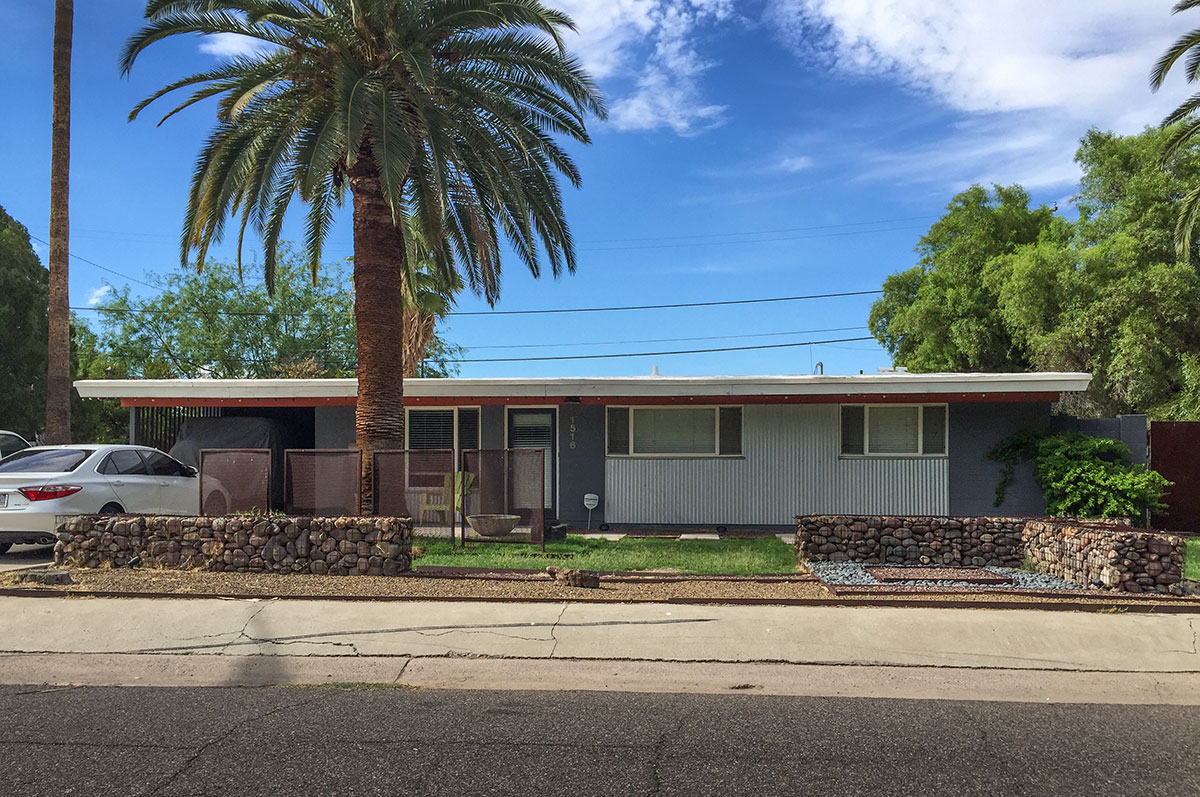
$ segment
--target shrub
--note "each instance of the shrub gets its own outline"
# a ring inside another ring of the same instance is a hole
[[[1076,433],[1035,432],[1026,430],[1018,433],[999,443],[987,456],[1004,465],[994,504],[1000,506],[1017,463],[1032,460],[1035,480],[1044,495],[1048,514],[1067,517],[1139,517],[1148,512],[1160,512],[1166,509],[1162,499],[1170,483],[1158,473],[1143,465],[1131,463],[1131,453],[1126,445],[1119,441]]]

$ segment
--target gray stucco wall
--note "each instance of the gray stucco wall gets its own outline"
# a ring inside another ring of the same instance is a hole
[[[559,520],[582,528],[586,526],[588,514],[583,504],[583,495],[594,492],[601,499],[598,508],[592,512],[591,519],[593,529],[604,521],[605,491],[605,407],[598,405],[572,404],[560,405],[558,415],[558,427],[559,485],[557,515]]]
[[[1114,418],[1090,419],[1081,419],[1057,415],[1053,420],[1052,426],[1057,430],[1067,432],[1080,432],[1096,437],[1102,437],[1122,441],[1129,447],[1135,463],[1145,464],[1147,460],[1147,417],[1143,415],[1124,415]]]
[[[351,406],[321,406],[315,408],[315,449],[345,449],[353,446],[356,442],[355,427],[355,408]]]
[[[955,516],[997,515],[1037,516],[1045,513],[1045,503],[1040,490],[1033,479],[1031,465],[1025,464],[1018,466],[1001,507],[994,506],[995,491],[1000,478],[1001,464],[988,459],[987,454],[995,445],[1016,432],[1026,429],[1047,429],[1051,424],[1051,405],[1047,403],[1028,404],[1024,403],[999,402],[995,403],[957,403],[949,405],[949,515]]]

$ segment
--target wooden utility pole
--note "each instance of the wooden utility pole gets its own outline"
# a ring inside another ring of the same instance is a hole
[[[71,442],[71,399],[69,284],[69,198],[71,63],[73,27],[73,0],[56,0],[53,48],[53,86],[50,224],[49,228],[48,353],[45,442],[49,444],[63,444]]]

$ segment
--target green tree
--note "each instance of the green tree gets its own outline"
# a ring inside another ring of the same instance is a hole
[[[1195,147],[1183,150],[1165,166],[1162,155],[1175,131],[1150,129],[1138,135],[1123,136],[1092,130],[1083,138],[1076,158],[1084,173],[1075,202],[1081,215],[1075,224],[1060,223],[1047,230],[1035,245],[1027,246],[991,267],[1002,317],[1034,367],[1051,370],[1087,370],[1095,377],[1088,395],[1071,399],[1071,410],[1084,415],[1149,412],[1162,418],[1179,414],[1171,407],[1187,384],[1186,357],[1200,353],[1200,285],[1193,263],[1177,260],[1173,239],[1180,198],[1200,182],[1200,156]]]
[[[1027,369],[1029,363],[1020,348],[1015,346],[997,307],[997,294],[984,277],[988,265],[993,259],[1013,253],[1019,247],[1035,242],[1054,217],[1049,207],[1029,208],[1029,196],[1021,186],[995,186],[991,192],[978,184],[955,196],[942,217],[918,243],[919,265],[888,277],[883,286],[883,297],[872,307],[869,324],[873,334],[892,356],[895,364],[920,372],[957,371],[1009,371]]]
[[[45,418],[45,399],[47,344],[47,271],[33,250],[26,228],[0,208],[0,353],[0,428],[17,432],[30,440],[43,429]]]
[[[1161,418],[1195,418],[1200,394],[1200,284],[1194,259],[1179,261],[1173,239],[1181,199],[1200,182],[1200,146],[1181,147],[1170,160],[1163,157],[1177,135],[1176,129],[1151,129],[1130,137],[1092,130],[1081,141],[1076,158],[1082,169],[1077,221],[1069,222],[1041,209],[1029,212],[1025,195],[1018,187],[988,199],[978,187],[959,196],[921,244],[922,264],[888,278],[871,318],[873,332],[898,362],[915,370],[1085,370],[1095,375],[1088,394],[1064,399],[1066,409],[1085,416],[1146,411]]]
[[[202,378],[353,377],[356,373],[354,294],[346,268],[325,264],[314,281],[306,261],[287,247],[281,247],[272,294],[263,286],[246,286],[235,263],[209,262],[202,274],[187,268],[163,277],[148,277],[157,282],[161,292],[149,298],[135,299],[126,287],[98,306],[99,350],[104,356],[103,366],[125,376],[152,378]],[[456,372],[457,349],[434,333],[426,345],[441,347],[445,361],[438,376]]]
[[[166,37],[196,34],[239,34],[263,43],[265,51],[171,83],[133,109],[134,118],[150,102],[179,88],[198,87],[180,107],[217,96],[217,123],[196,164],[184,226],[182,259],[194,252],[200,264],[233,215],[241,237],[250,225],[262,236],[266,282],[273,284],[283,220],[293,195],[308,202],[306,246],[315,271],[334,208],[352,194],[359,377],[356,416],[356,443],[363,452],[364,509],[370,511],[372,450],[404,446],[402,315],[406,248],[404,220],[411,217],[441,272],[461,271],[470,287],[494,303],[499,293],[502,237],[536,277],[544,256],[556,276],[575,267],[575,250],[564,216],[559,174],[578,186],[579,172],[555,136],[587,142],[586,115],[604,113],[603,101],[589,76],[565,50],[561,32],[575,29],[569,17],[530,0],[148,0],[145,26],[129,40],[121,60],[126,74],[144,49]]]
[[[122,443],[128,441],[128,411],[115,399],[83,399],[72,390],[71,439],[78,442],[99,443]],[[71,347],[71,366],[73,379],[127,378],[129,374],[127,369],[117,363],[100,347],[97,335],[83,320],[73,315],[70,323]]]

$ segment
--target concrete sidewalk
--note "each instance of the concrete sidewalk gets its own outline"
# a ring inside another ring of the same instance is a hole
[[[406,602],[400,603],[325,601],[92,599],[1,597],[0,602],[0,653],[20,653],[275,656],[467,657],[698,662],[760,662],[1164,673],[1200,672],[1199,620],[1189,615],[1137,615],[993,610],[631,604]]]

